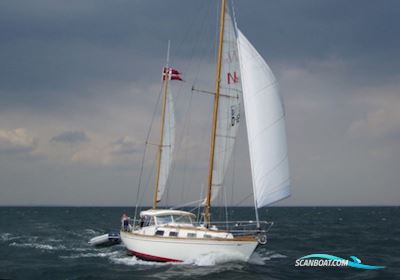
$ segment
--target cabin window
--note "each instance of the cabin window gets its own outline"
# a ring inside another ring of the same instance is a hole
[[[144,216],[146,217],[142,217],[141,220],[141,227],[145,227],[150,226],[155,224],[154,221],[154,217],[150,216]]]
[[[150,221],[149,222],[149,226],[155,225],[155,223],[154,219],[155,221],[154,217],[151,217]]]
[[[156,236],[163,236],[164,235],[164,231],[162,230],[157,230],[155,233]]]
[[[188,233],[187,236],[189,238],[196,238],[197,236],[197,234],[195,233]]]
[[[178,236],[178,232],[172,232],[172,230],[169,234],[169,236],[173,237],[177,237]]]
[[[166,215],[164,216],[157,216],[157,224],[167,224],[172,222],[172,217],[170,215]]]
[[[173,219],[174,223],[188,224],[192,224],[192,221],[190,216],[184,215],[173,215]]]
[[[212,238],[212,236],[208,234],[204,234],[204,238]]]

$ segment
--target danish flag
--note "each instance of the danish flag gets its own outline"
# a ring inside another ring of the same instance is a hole
[[[182,81],[184,80],[180,77],[181,73],[177,70],[173,68],[168,67],[164,67],[163,70],[163,76],[162,74],[163,80],[169,79],[167,80],[177,80]]]

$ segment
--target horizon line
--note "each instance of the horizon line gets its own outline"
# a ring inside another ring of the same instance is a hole
[[[9,207],[44,207],[77,208],[102,208],[100,207],[109,208],[135,208],[135,206],[129,205],[80,205],[46,204],[34,204],[30,205],[26,204],[10,204],[8,205],[0,205],[0,208]],[[285,208],[306,207],[310,208],[315,207],[321,207],[319,208],[326,207],[400,207],[400,205],[390,204],[381,205],[375,204],[377,205],[286,205],[288,206],[274,205],[260,208],[258,209],[277,208]],[[230,208],[255,208],[251,205],[245,205],[243,206],[227,206]],[[169,209],[174,208],[169,206],[158,207],[161,209]],[[138,208],[153,208],[146,204],[145,206],[138,206]],[[212,206],[216,208],[224,207],[226,206]],[[187,207],[180,207],[179,209],[191,207],[189,206]]]

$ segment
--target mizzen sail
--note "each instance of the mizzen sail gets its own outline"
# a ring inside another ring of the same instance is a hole
[[[173,97],[170,89],[168,86],[168,81],[173,80],[182,80],[178,71],[172,68],[165,67],[163,71],[163,79],[165,84],[167,82],[165,92],[166,96],[165,107],[165,111],[162,136],[162,141],[160,149],[160,162],[158,182],[157,191],[157,202],[161,201],[164,192],[167,184],[173,161],[173,154],[175,142],[175,125],[174,108]]]
[[[160,201],[165,190],[168,178],[171,168],[173,160],[173,155],[175,140],[175,122],[174,113],[173,98],[171,93],[169,90],[167,98],[164,123],[163,140],[161,151],[160,173],[159,178],[157,197],[157,201]]]
[[[277,82],[270,68],[261,56],[242,33],[238,29],[238,39],[237,39],[241,72],[241,78],[247,130],[252,176],[254,195],[257,207],[262,207],[282,199],[290,195],[290,184],[286,134],[285,121],[285,113],[281,96],[278,91]]]

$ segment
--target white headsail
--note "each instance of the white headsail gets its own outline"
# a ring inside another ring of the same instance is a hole
[[[214,158],[213,159],[212,192],[211,200],[215,200],[223,185],[225,176],[233,151],[239,125],[240,113],[240,100],[242,93],[242,89],[240,79],[240,70],[235,31],[231,16],[228,8],[226,8],[223,38],[222,61],[221,69],[220,94],[217,121]]]
[[[282,199],[290,195],[290,184],[285,121],[285,113],[281,96],[279,95],[277,82],[270,68],[261,56],[242,33],[238,29],[238,46],[245,113],[249,146],[252,176],[254,194],[257,207],[262,207]]]
[[[158,184],[157,201],[158,202],[161,200],[167,183],[168,178],[172,165],[173,159],[173,155],[175,140],[175,122],[174,113],[173,98],[171,93],[169,89],[167,96],[165,111],[164,125],[163,136],[163,140],[161,150],[161,154],[160,171]]]

